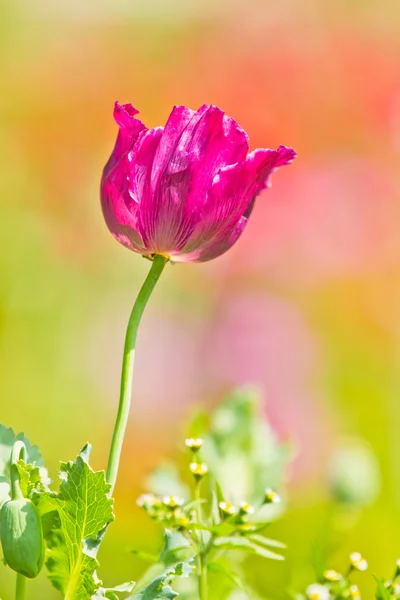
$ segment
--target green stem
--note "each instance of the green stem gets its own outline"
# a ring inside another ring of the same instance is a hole
[[[26,578],[22,575],[19,573],[17,573],[16,588],[15,600],[24,600],[25,596],[25,592]]]
[[[207,600],[208,596],[208,592],[207,569],[207,555],[204,551],[199,554],[199,596],[200,600]]]
[[[112,493],[116,483],[124,436],[130,411],[132,388],[134,359],[137,334],[143,312],[151,294],[168,260],[169,259],[161,255],[155,255],[151,268],[139,293],[131,313],[126,333],[122,367],[119,407],[113,433],[106,474],[106,481],[111,484],[110,495]]]
[[[18,440],[13,444],[10,461],[10,471],[11,487],[10,494],[12,500],[19,500],[23,498],[23,495],[20,488],[20,479],[17,464],[20,459],[26,460],[26,449],[25,445],[22,441]]]
[[[199,529],[198,536],[200,547],[200,551],[198,555],[198,578],[199,596],[200,600],[207,600],[208,596],[207,568],[208,556],[208,548],[205,547],[204,540],[203,531]],[[201,500],[201,478],[195,481],[195,499],[197,502],[196,510],[197,522],[201,525],[203,525],[203,514]]]

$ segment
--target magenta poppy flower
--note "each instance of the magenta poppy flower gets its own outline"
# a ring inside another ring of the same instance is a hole
[[[176,262],[195,262],[211,260],[226,252],[237,240],[243,231],[254,206],[255,198],[268,184],[271,173],[276,168],[290,163],[297,156],[293,149],[280,145],[277,150],[257,149],[248,154],[248,136],[240,126],[216,106],[203,105],[196,112],[184,106],[174,107],[165,127],[148,128],[134,116],[139,112],[130,104],[121,105],[116,101],[114,112],[119,131],[114,149],[104,170],[101,185],[101,201],[105,220],[113,236],[127,248],[143,255],[164,254]]]

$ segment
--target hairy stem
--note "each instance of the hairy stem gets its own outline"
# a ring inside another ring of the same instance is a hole
[[[121,376],[120,398],[117,416],[114,428],[106,475],[107,482],[111,484],[111,495],[115,487],[122,448],[124,436],[130,411],[132,388],[134,360],[137,334],[143,312],[153,290],[168,260],[169,259],[161,255],[155,255],[151,268],[141,289],[134,305],[130,316],[126,333]]]

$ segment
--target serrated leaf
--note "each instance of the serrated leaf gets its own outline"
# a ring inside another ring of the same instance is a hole
[[[150,586],[157,580],[173,576],[188,577],[194,569],[191,563],[197,551],[193,544],[186,539],[181,533],[165,530],[164,537],[164,546],[159,558],[159,562],[148,568],[136,585],[136,594],[148,588],[152,589]]]
[[[24,460],[20,459],[17,464],[18,474],[19,474],[20,486],[23,496],[27,498],[31,498],[34,492],[43,493],[48,490],[48,486],[42,480],[42,475],[39,467],[25,462]]]
[[[218,538],[214,541],[214,546],[216,549],[239,550],[254,554],[256,554],[265,558],[276,560],[284,560],[284,557],[269,550],[252,542],[248,538],[238,537],[224,537]]]
[[[92,596],[92,600],[99,600],[105,598],[112,600],[119,600],[119,595],[120,593],[124,594],[131,593],[135,586],[135,582],[131,581],[111,588],[106,588],[100,587],[96,593],[96,595]]]
[[[155,579],[149,584],[138,592],[132,596],[130,596],[128,600],[173,600],[178,594],[177,592],[173,591],[169,584],[170,580],[170,574],[163,574]]]
[[[39,509],[44,516],[56,512],[56,526],[47,533],[47,542],[49,549],[49,557],[46,564],[49,571],[49,577],[55,587],[65,596],[65,600],[90,600],[100,587],[101,582],[97,578],[95,571],[98,565],[96,555],[104,528],[114,519],[113,510],[113,500],[109,497],[110,485],[105,482],[104,471],[94,472],[87,462],[91,447],[87,444],[75,462],[61,463],[60,477],[61,481],[59,494],[49,493],[39,495],[37,502]]]
[[[22,432],[16,435],[13,429],[0,424],[0,506],[6,501],[10,499],[9,493],[10,489],[10,461],[13,444],[18,440],[24,442],[26,449],[26,463],[35,466],[39,468],[41,478],[45,485],[49,483],[47,471],[44,466],[43,458],[37,445],[31,445],[30,441]]]

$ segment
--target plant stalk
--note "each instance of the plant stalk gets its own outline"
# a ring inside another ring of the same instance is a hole
[[[110,496],[112,493],[116,483],[124,436],[126,429],[130,410],[132,390],[134,359],[137,334],[142,315],[152,292],[165,266],[169,259],[161,255],[155,255],[149,272],[134,304],[129,320],[126,333],[123,357],[119,405],[112,438],[106,474],[106,481],[111,484]]]
[[[204,532],[199,529],[198,535],[200,547],[200,551],[198,555],[198,578],[199,600],[207,600],[208,596],[208,579],[207,575],[208,565],[207,566],[208,558],[208,548],[204,542]],[[204,525],[203,518],[203,513],[201,501],[201,479],[198,479],[195,484],[195,499],[197,503],[196,509],[197,521],[200,525]]]
[[[15,600],[24,600],[25,598],[26,579],[22,574],[18,573],[17,574],[16,585],[16,589]]]
[[[207,600],[208,596],[208,591],[207,568],[207,553],[203,551],[199,553],[199,596],[200,600]]]
[[[23,497],[20,486],[20,479],[17,464],[20,459],[26,460],[26,449],[25,445],[22,441],[18,440],[14,443],[12,450],[10,461],[10,477],[11,483],[10,488],[10,495],[12,500],[22,499]]]

